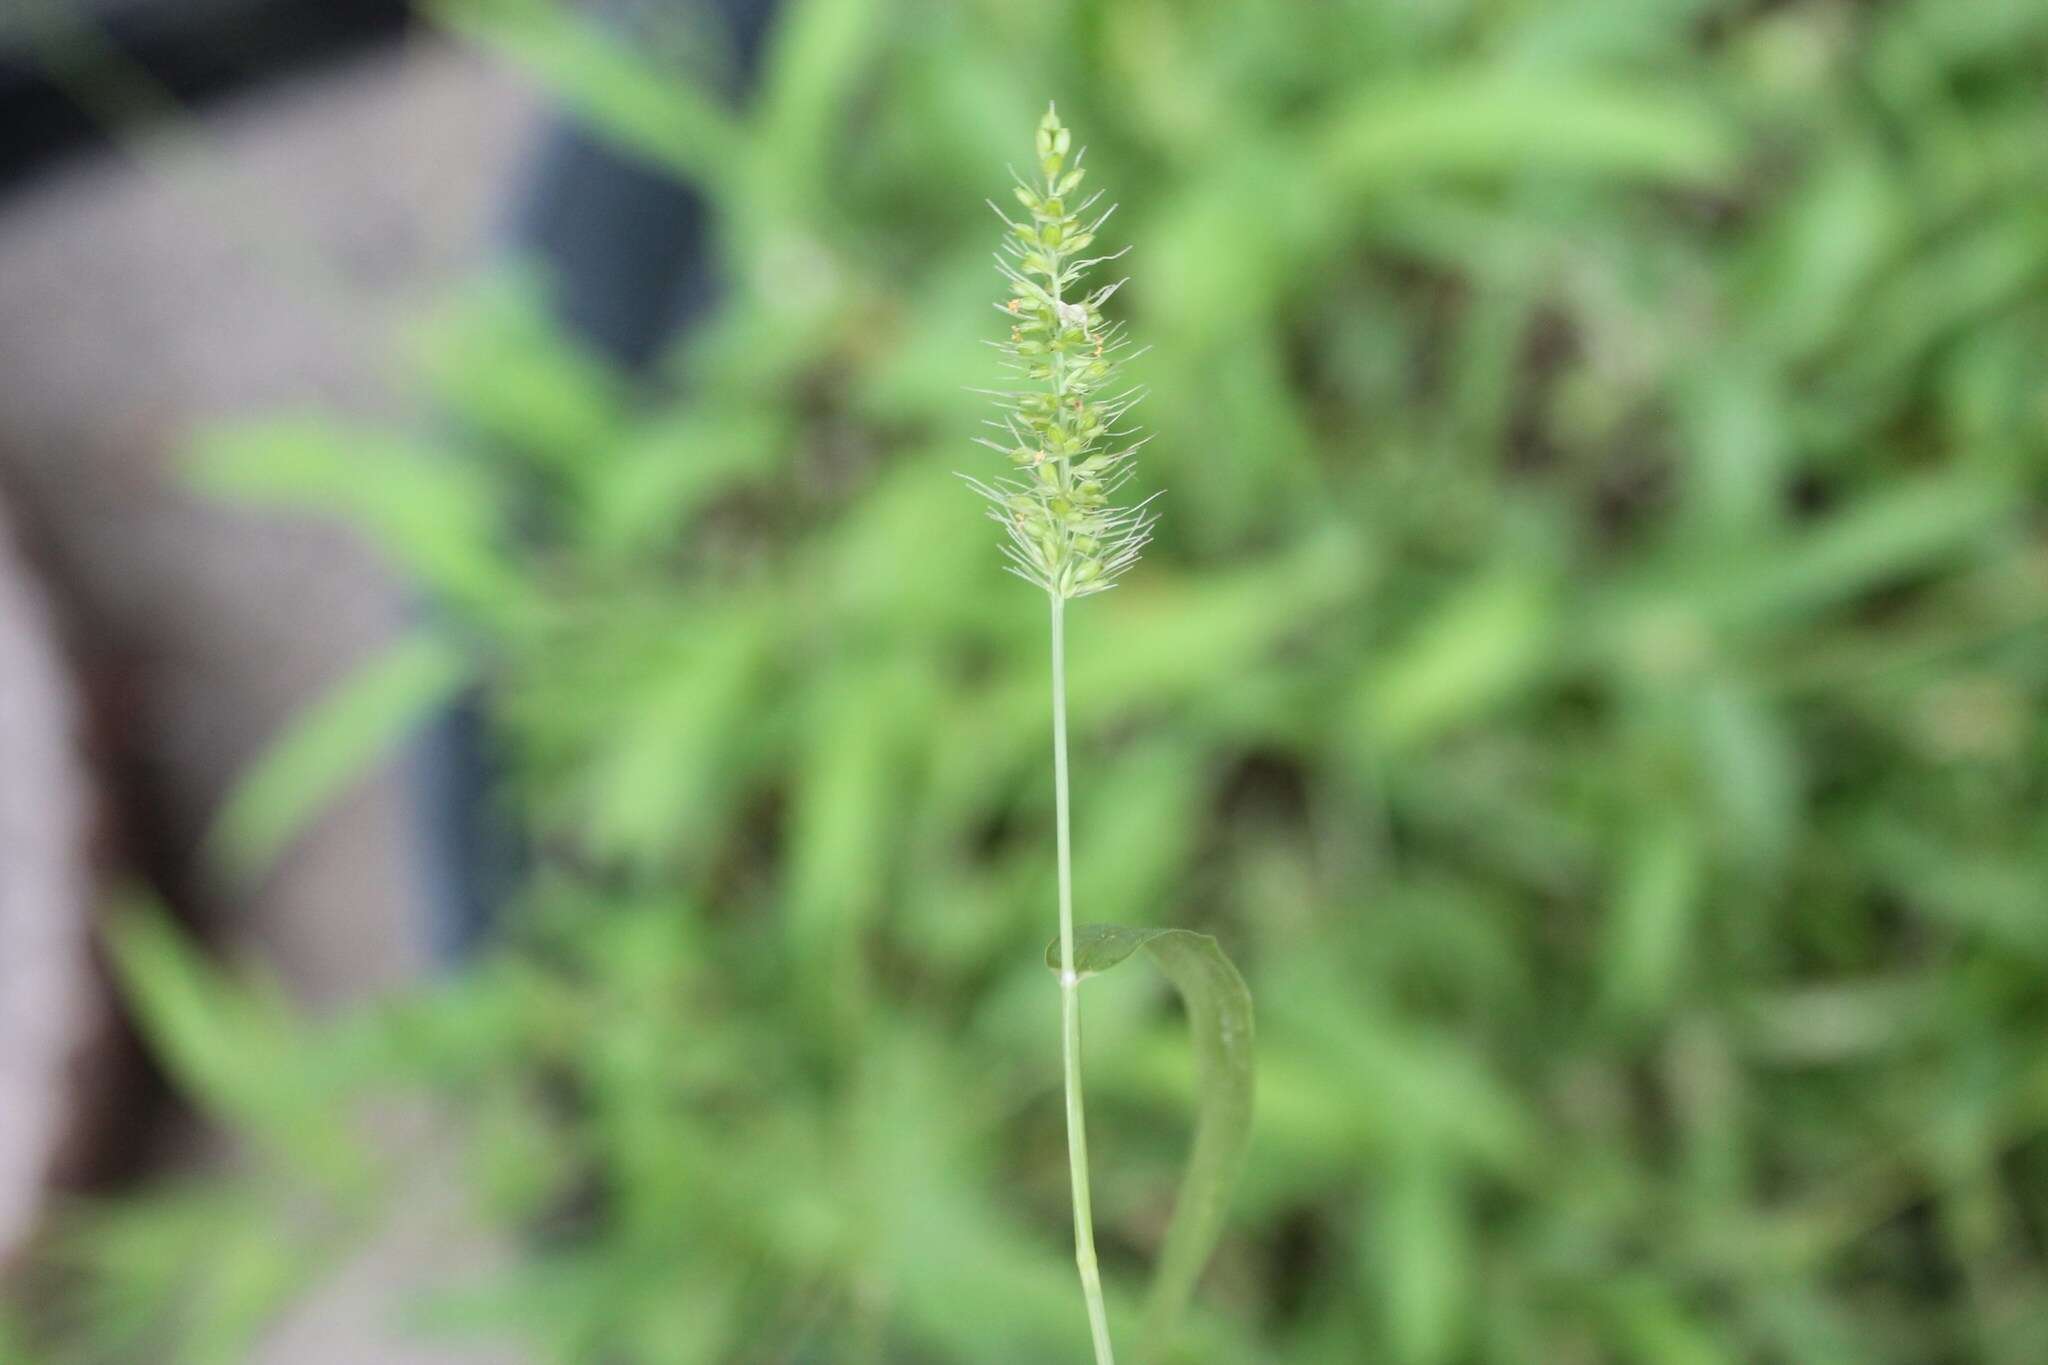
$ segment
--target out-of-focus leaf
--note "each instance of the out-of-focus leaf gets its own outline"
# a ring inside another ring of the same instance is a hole
[[[1871,863],[1885,869],[1903,894],[1908,907],[1929,921],[1955,932],[1981,937],[2029,961],[2048,966],[2048,925],[2041,914],[2041,889],[2048,876],[2048,859],[1999,850],[1957,847],[1952,838],[1935,838],[1927,831],[1880,819],[1857,840]]]
[[[1071,685],[1080,714],[1163,703],[1178,697],[1214,692],[1243,679],[1247,661],[1279,648],[1313,622],[1337,613],[1371,577],[1376,565],[1355,534],[1333,524],[1314,537],[1231,571],[1208,574],[1199,579],[1155,583],[1140,574],[1072,616]],[[1034,685],[1018,693],[1035,712],[1043,703],[1042,687]]]
[[[1147,1304],[1144,1338],[1146,1359],[1163,1358],[1172,1348],[1174,1336],[1224,1224],[1229,1198],[1250,1145],[1255,1077],[1255,1030],[1251,995],[1240,974],[1213,937],[1186,930],[1087,925],[1074,930],[1074,971],[1083,978],[1108,971],[1142,948],[1182,995],[1197,1061],[1197,1128],[1174,1212],[1160,1251]],[[1047,948],[1046,963],[1056,974],[1063,968],[1057,939]]]
[[[1905,221],[1904,207],[1898,200],[1900,187],[1888,179],[1874,151],[1863,147],[1844,147],[1823,161],[1767,230],[1761,242],[1752,304],[1757,315],[1753,333],[1756,346],[1769,348],[1767,355],[1800,356],[1831,339],[1848,316]]]
[[[180,1185],[86,1207],[60,1237],[51,1260],[71,1274],[93,1277],[93,1311],[77,1342],[47,1357],[24,1353],[0,1356],[12,1365],[68,1365],[74,1361],[149,1361],[161,1365],[242,1365],[290,1303],[328,1259],[328,1245],[304,1227],[280,1229],[274,1216],[282,1193],[259,1183],[243,1187]],[[72,1354],[73,1345],[89,1348],[91,1354]]]
[[[1208,794],[1184,747],[1161,743],[1127,753],[1089,784],[1090,839],[1076,850],[1075,893],[1078,904],[1121,906],[1134,917],[1148,919],[1179,884],[1179,873],[1198,853],[1188,836],[1199,824],[1200,806]]]
[[[594,554],[620,560],[690,539],[693,521],[717,500],[772,472],[790,430],[785,414],[744,409],[733,410],[702,402],[637,430],[610,454],[611,467],[591,480],[581,532]]]
[[[1623,1338],[1631,1343],[1635,1359],[1656,1365],[1735,1365],[1740,1356],[1725,1349],[1701,1316],[1678,1301],[1667,1285],[1645,1278],[1632,1278],[1606,1291]]]
[[[370,1176],[366,1157],[336,1110],[331,1075],[319,1064],[309,1031],[278,992],[254,980],[236,980],[204,961],[189,940],[155,906],[135,902],[117,912],[106,935],[124,992],[152,1052],[185,1092],[223,1120],[231,1121],[289,1156],[306,1173],[326,1181],[331,1189],[361,1194]]]
[[[1647,87],[1508,71],[1460,71],[1362,92],[1329,122],[1317,163],[1352,190],[1376,189],[1434,175],[1572,173],[1708,186],[1725,178],[1735,164],[1739,146],[1726,123],[1699,99]]]
[[[702,85],[675,70],[658,67],[624,35],[605,30],[591,15],[549,0],[430,0],[425,10],[450,29],[500,51],[531,72],[600,133],[653,164],[693,179],[729,186],[743,165],[747,145],[742,126]]]
[[[896,1298],[913,1340],[979,1342],[993,1359],[1020,1360],[1084,1360],[1089,1343],[1071,1259],[1018,1224],[990,1190],[989,1097],[976,1078],[932,1053],[930,1040],[918,1041],[884,1029],[868,1036],[876,1045],[863,1059],[849,1115],[853,1150],[846,1197],[859,1212],[879,1284]],[[1125,1309],[1113,1284],[1106,1286],[1113,1314]],[[1004,1288],[999,1295],[985,1292],[990,1280]]]
[[[708,611],[676,628],[673,638],[655,654],[632,692],[607,700],[617,720],[611,737],[583,769],[579,805],[591,847],[604,856],[642,865],[707,847],[710,836],[735,814],[724,806],[743,771],[736,760],[748,735],[736,732],[731,720],[751,698],[750,688],[763,665],[767,622],[751,618],[743,603],[726,611]]]
[[[1984,546],[1986,535],[2012,516],[2011,490],[1974,475],[1961,474],[1904,481],[1832,516],[1753,581],[1760,607],[1772,615],[1790,615],[1837,602],[1853,592],[1905,574],[1921,571]]]
[[[254,878],[270,865],[336,795],[461,687],[470,670],[461,652],[440,636],[422,632],[389,646],[297,718],[241,778],[216,817],[207,839],[210,860],[238,882]]]
[[[1364,731],[1375,748],[1397,749],[1422,743],[1481,715],[1535,679],[1547,663],[1553,628],[1551,593],[1534,570],[1522,569],[1495,573],[1472,583],[1374,666],[1365,683],[1360,705]]]
[[[1679,811],[1663,811],[1648,815],[1621,852],[1603,972],[1603,991],[1609,1007],[1629,1016],[1657,1010],[1670,1003],[1690,950],[1702,887],[1702,852],[1697,831]]]
[[[1683,417],[1697,452],[1695,463],[1699,504],[1693,514],[1724,537],[1740,533],[1755,534],[1774,526],[1781,511],[1778,500],[1792,435],[1784,401],[1767,375],[1750,365],[1729,364],[1705,368],[1686,385]]]
[[[512,452],[554,471],[595,476],[601,470],[589,456],[618,436],[626,405],[623,379],[586,346],[551,322],[545,291],[532,279],[516,276],[489,281],[421,327],[415,343],[426,380],[448,416],[472,434],[490,437],[496,449]]]
[[[199,488],[252,504],[345,519],[370,535],[400,566],[450,603],[495,614],[517,601],[520,587],[500,551],[502,491],[473,467],[406,438],[300,415],[248,422],[202,435],[191,466]]]
[[[831,183],[832,153],[846,135],[860,79],[880,53],[881,41],[896,11],[877,0],[799,0],[777,16],[779,40],[774,46],[758,102],[763,171],[800,193],[813,193]]]
[[[1723,836],[1745,864],[1760,869],[1775,868],[1795,841],[1804,820],[1801,761],[1785,721],[1753,689],[1726,679],[1710,682],[1691,702],[1693,741],[1707,796],[1717,810]]]
[[[1437,1365],[1454,1358],[1462,1338],[1473,1269],[1468,1218],[1455,1164],[1439,1151],[1410,1145],[1383,1172],[1384,1186],[1372,1193],[1377,1254],[1372,1263],[1380,1273],[1375,1288],[1387,1317],[1392,1358],[1401,1365]]]
[[[791,861],[787,899],[787,931],[803,1006],[848,1024],[863,980],[855,958],[883,910],[889,885],[890,851],[900,845],[898,826],[903,817],[901,760],[911,741],[906,727],[930,705],[929,680],[898,670],[841,668],[838,683],[819,692],[816,713],[806,724],[791,822],[797,846]]]

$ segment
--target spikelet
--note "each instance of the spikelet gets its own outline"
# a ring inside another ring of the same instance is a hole
[[[992,204],[1008,229],[996,262],[1011,295],[995,306],[1009,325],[1007,339],[994,343],[1018,387],[992,391],[1001,416],[987,423],[1002,436],[977,440],[1013,463],[1014,476],[967,481],[990,505],[989,516],[1006,530],[1008,569],[1062,600],[1104,591],[1139,558],[1156,520],[1150,501],[1119,507],[1114,500],[1133,475],[1133,455],[1144,443],[1122,420],[1143,394],[1138,388],[1115,389],[1121,363],[1133,357],[1121,323],[1105,323],[1100,309],[1124,281],[1088,288],[1084,282],[1090,269],[1124,254],[1086,255],[1115,206],[1094,214],[1101,192],[1075,202],[1085,176],[1079,153],[1068,159],[1072,136],[1050,105],[1036,132],[1036,180],[1017,177],[1014,194],[1029,216],[1016,221]]]

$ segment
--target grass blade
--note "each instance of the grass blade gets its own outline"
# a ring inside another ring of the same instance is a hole
[[[1255,1087],[1253,1002],[1245,981],[1213,937],[1188,930],[1085,925],[1075,931],[1075,970],[1082,979],[1110,970],[1142,948],[1177,989],[1185,1005],[1197,1063],[1197,1112],[1195,1137],[1148,1296],[1142,1359],[1163,1359],[1221,1231],[1231,1193],[1250,1144]],[[1059,971],[1059,946],[1056,940],[1047,950],[1048,967]]]

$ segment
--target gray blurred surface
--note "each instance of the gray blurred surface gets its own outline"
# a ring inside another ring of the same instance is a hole
[[[193,852],[234,777],[302,704],[330,686],[392,631],[400,607],[392,586],[351,536],[309,520],[288,520],[209,502],[183,490],[175,463],[194,429],[237,416],[293,407],[389,416],[399,407],[390,382],[395,332],[478,257],[528,116],[524,94],[472,57],[418,43],[222,109],[142,158],[93,160],[57,175],[0,216],[0,480],[53,571],[93,690],[103,701],[141,797],[142,837],[178,892],[231,937],[255,941],[310,1002],[335,1002],[413,971],[419,938],[393,786],[380,780],[351,795],[252,897],[208,902]]]
[[[0,1266],[5,1264],[31,1229],[44,1188],[74,1158],[79,1128],[97,1091],[109,1081],[104,1066],[110,1023],[107,999],[93,961],[90,913],[100,878],[97,794],[84,743],[82,710],[39,576],[18,552],[0,503]]]
[[[123,156],[74,164],[10,200],[0,219],[0,485],[44,563],[120,779],[122,816],[140,861],[213,939],[264,959],[310,1007],[329,1007],[388,988],[421,971],[425,958],[419,883],[400,785],[388,771],[351,790],[254,890],[230,895],[213,890],[196,857],[201,836],[236,777],[300,707],[332,686],[392,633],[402,596],[358,541],[333,527],[210,503],[183,490],[176,464],[192,432],[212,422],[289,407],[392,418],[406,408],[392,381],[395,333],[480,258],[533,114],[527,92],[474,56],[422,39],[275,90],[241,98]],[[280,1365],[412,1365],[480,1357],[402,1346],[389,1328],[407,1291],[439,1269],[475,1258],[451,1230],[408,1227],[368,1253],[300,1318],[284,1325],[266,1359]]]

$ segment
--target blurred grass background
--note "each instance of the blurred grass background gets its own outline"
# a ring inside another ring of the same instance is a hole
[[[357,1096],[405,1087],[455,1115],[479,1212],[521,1247],[502,1273],[436,1297],[436,1330],[509,1335],[558,1362],[1042,1362],[1086,1351],[1066,1232],[1052,993],[1039,961],[1053,906],[1042,604],[998,571],[993,532],[957,483],[992,375],[994,196],[1050,95],[1122,207],[1104,240],[1135,245],[1118,308],[1145,342],[1146,487],[1167,489],[1159,543],[1124,588],[1072,614],[1081,916],[1205,928],[1245,967],[1261,1007],[1261,1113],[1248,1178],[1181,1358],[1196,1361],[2032,1364],[2048,1349],[2047,545],[2041,535],[2048,434],[2048,3],[1678,1],[792,3],[772,33],[760,90],[735,112],[700,32],[680,65],[530,0],[436,0],[436,18],[527,65],[612,139],[702,185],[717,206],[727,297],[649,391],[612,373],[545,323],[544,281],[498,281],[441,312],[411,363],[463,438],[353,429],[304,413],[235,426],[201,452],[204,479],[234,495],[346,515],[446,606],[446,615],[306,722],[225,816],[223,854],[254,866],[360,755],[472,678],[488,685],[509,815],[533,852],[505,947],[422,997],[317,1030],[146,928],[120,936],[126,978],[173,1073],[274,1158],[270,1174],[95,1214],[72,1250],[89,1271],[68,1359],[230,1360],[390,1175],[335,1116]],[[1167,995],[1139,977],[1090,987],[1098,1213],[1117,1320],[1128,1324],[1186,1140],[1190,1063]],[[194,1284],[193,1237],[223,1249]]]

